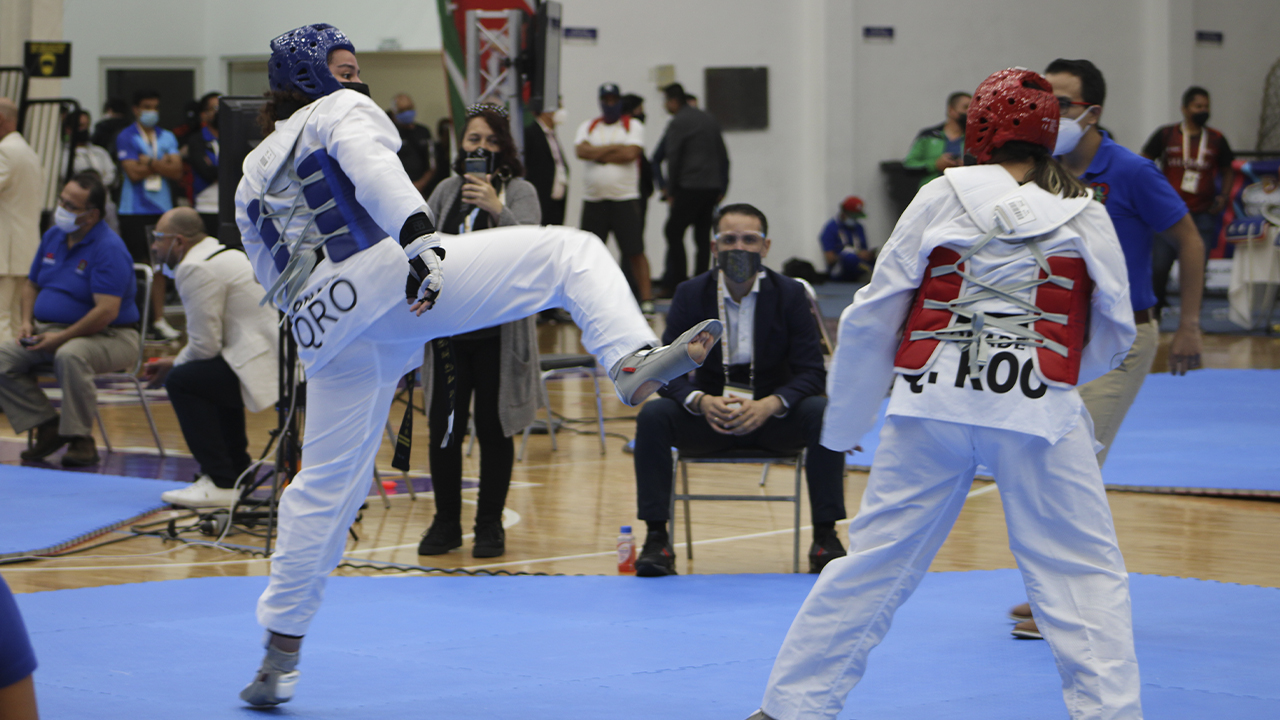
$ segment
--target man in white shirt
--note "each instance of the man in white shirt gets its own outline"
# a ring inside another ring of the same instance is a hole
[[[666,525],[669,519],[673,475],[670,448],[676,447],[683,453],[712,453],[736,448],[791,452],[808,448],[806,468],[814,532],[810,553],[810,572],[819,572],[829,561],[846,553],[834,530],[835,522],[846,517],[843,491],[844,455],[820,446],[821,423],[828,400],[823,396],[825,376],[818,329],[802,284],[759,265],[770,249],[765,215],[749,204],[725,205],[716,221],[713,249],[717,252],[718,266],[678,286],[668,314],[665,337],[674,337],[703,320],[718,317],[724,325],[723,341],[696,373],[673,380],[643,407],[637,419],[634,459],[637,484],[638,516],[648,524],[648,533],[636,566],[637,576],[675,575],[674,557]]]
[[[259,305],[264,293],[245,254],[205,234],[202,217],[192,208],[175,208],[162,215],[153,234],[152,248],[162,271],[172,276],[186,314],[188,342],[176,357],[156,359],[144,365],[144,374],[155,386],[163,381],[190,450],[200,466],[200,474],[190,487],[162,493],[163,501],[186,507],[228,506],[237,496],[236,482],[251,463],[245,426],[245,409],[255,412],[271,407],[277,399],[278,318],[275,309]]]
[[[17,336],[20,319],[21,290],[26,284],[27,274],[41,240],[39,224],[42,207],[43,174],[38,157],[17,130],[18,108],[10,99],[0,97],[0,337],[9,338]]]
[[[599,90],[601,116],[580,124],[575,140],[577,158],[586,161],[584,172],[584,200],[580,228],[595,234],[605,241],[612,232],[631,271],[631,280],[644,312],[653,312],[650,268],[644,249],[640,212],[639,165],[643,151],[644,127],[641,122],[622,113],[621,94],[616,84],[604,83]]]

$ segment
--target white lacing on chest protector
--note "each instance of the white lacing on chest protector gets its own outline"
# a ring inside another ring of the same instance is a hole
[[[279,276],[267,291],[259,305],[273,302],[287,311],[302,292],[317,262],[316,254],[303,249],[304,240],[314,240],[308,250],[319,249],[332,237],[348,232],[346,223],[329,233],[317,233],[308,238],[308,232],[314,229],[316,216],[335,207],[337,203],[333,197],[317,208],[311,208],[306,204],[305,191],[308,186],[324,181],[323,169],[319,169],[304,178],[299,176],[295,168],[294,159],[297,143],[295,139],[295,144],[279,168],[269,181],[264,184],[259,194],[259,215],[256,226],[260,236],[263,223],[283,217],[283,222],[277,224],[281,244],[285,243],[288,259]],[[280,177],[285,172],[290,180],[300,185],[289,207],[277,210],[268,210],[267,191]],[[306,223],[291,240],[286,239],[285,231],[296,218],[306,218]]]
[[[958,317],[968,321],[968,325],[955,325],[939,330],[916,330],[911,333],[909,340],[933,340],[958,343],[969,356],[970,377],[977,377],[988,361],[994,345],[1013,342],[1037,348],[1046,348],[1064,357],[1068,355],[1067,347],[1040,334],[1031,327],[1033,323],[1044,320],[1065,326],[1069,320],[1066,314],[1045,312],[1021,295],[1029,296],[1035,288],[1045,283],[1052,283],[1070,291],[1075,283],[1072,279],[1053,275],[1037,238],[1007,241],[1023,244],[1047,277],[999,285],[990,283],[960,267],[1003,230],[998,223],[996,227],[963,253],[955,263],[932,268],[931,277],[958,273],[975,291],[946,302],[925,298],[923,308],[948,310]],[[1004,300],[1022,309],[1022,314],[996,316],[972,309],[971,305],[990,299]]]

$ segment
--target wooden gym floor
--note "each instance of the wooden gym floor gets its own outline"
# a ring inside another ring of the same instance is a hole
[[[588,377],[551,382],[551,401],[557,413],[589,421],[572,424],[582,433],[560,432],[558,452],[552,452],[547,435],[533,435],[525,461],[516,464],[507,504],[506,556],[481,561],[471,557],[469,535],[463,548],[443,556],[419,558],[415,548],[435,512],[430,494],[393,496],[389,510],[374,496],[354,529],[360,539],[348,543],[348,558],[440,567],[573,574],[615,574],[614,546],[620,525],[634,524],[638,542],[643,540],[643,524],[636,520],[632,456],[622,451],[624,439],[634,436],[634,410],[619,404],[606,378],[602,380],[609,451],[601,456],[594,421],[594,398]],[[1280,587],[1280,502],[1112,492],[1109,496],[1128,569],[1137,572]],[[148,537],[136,537],[78,554],[3,566],[2,574],[16,593],[207,576],[265,575],[267,561],[240,553]],[[686,560],[683,544],[676,548],[680,573],[778,573],[791,571],[791,505],[786,503],[703,503],[693,504],[694,561]],[[1007,543],[1000,497],[992,483],[976,481],[962,515],[931,568],[938,571],[1015,568]],[[1213,368],[1280,368],[1280,338],[1206,335],[1205,366]],[[759,466],[695,468],[690,477],[696,492],[750,492],[758,486]],[[144,448],[153,444],[140,408],[106,407],[102,413],[116,444]],[[542,352],[581,352],[576,327],[546,324],[539,329]],[[166,448],[187,451],[170,405],[154,408]],[[250,451],[257,457],[275,423],[274,412],[250,415]],[[866,483],[865,473],[849,472],[846,477],[846,504],[852,516]],[[426,473],[426,421],[415,422],[414,469]],[[785,489],[790,481],[789,468],[775,468],[768,483],[774,490]],[[377,462],[384,478],[397,476],[390,468],[391,448],[385,441]],[[464,528],[470,528],[476,490],[464,491]],[[1168,336],[1164,337],[1154,372],[1165,372]],[[386,571],[339,567],[339,575],[379,574]],[[261,545],[259,540],[243,534],[226,538],[229,543]],[[476,478],[479,452],[466,461],[466,477]],[[811,534],[805,529],[802,538],[802,571]],[[86,544],[130,536],[128,532],[116,532]],[[396,428],[404,406],[391,411]],[[165,510],[149,519],[162,519],[177,512]],[[192,532],[189,539],[207,541],[214,539]],[[675,540],[684,541],[682,519]],[[802,523],[808,524],[807,499]]]

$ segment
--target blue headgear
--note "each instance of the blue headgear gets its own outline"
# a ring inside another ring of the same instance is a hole
[[[271,41],[270,46],[272,52],[268,70],[271,89],[281,91],[296,90],[314,100],[340,90],[343,86],[328,69],[328,57],[333,50],[342,49],[355,52],[354,46],[342,32],[331,25],[321,23],[301,27],[282,34]]]

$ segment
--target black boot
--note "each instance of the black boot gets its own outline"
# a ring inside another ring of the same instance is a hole
[[[502,556],[505,551],[505,531],[500,520],[488,522],[477,523],[474,528],[475,536],[474,540],[473,557],[478,558],[490,558]]]
[[[462,529],[459,521],[445,521],[436,515],[431,526],[424,536],[418,547],[418,555],[440,555],[462,546]]]
[[[833,523],[814,523],[813,540],[809,553],[810,573],[820,573],[825,566],[833,560],[846,555],[846,551],[839,539]]]
[[[658,577],[676,574],[674,553],[666,530],[652,530],[647,533],[646,539],[640,554],[635,563],[636,576],[647,577]]]

